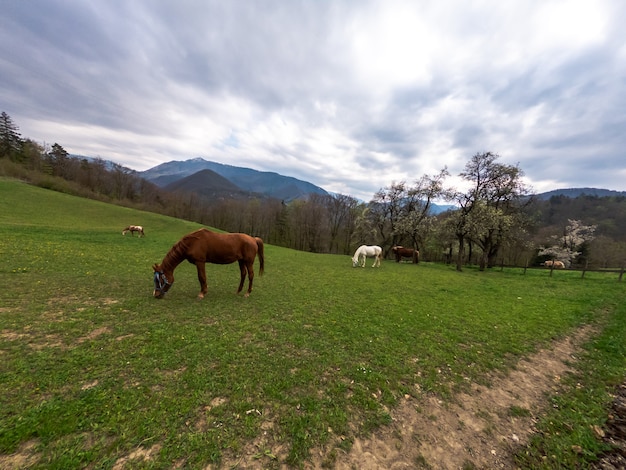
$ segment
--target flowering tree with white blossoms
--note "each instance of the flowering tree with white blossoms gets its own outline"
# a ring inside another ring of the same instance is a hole
[[[568,224],[565,228],[562,236],[555,235],[551,237],[554,243],[550,246],[540,246],[538,256],[548,256],[553,260],[561,261],[568,267],[581,253],[580,249],[584,243],[589,242],[595,238],[594,233],[597,227],[596,225],[583,225],[580,220],[576,220],[568,219]]]

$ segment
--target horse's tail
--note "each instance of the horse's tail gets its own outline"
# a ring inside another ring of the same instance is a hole
[[[262,239],[258,237],[254,237],[257,244],[258,250],[258,256],[260,264],[259,274],[262,275],[264,272],[264,243]]]

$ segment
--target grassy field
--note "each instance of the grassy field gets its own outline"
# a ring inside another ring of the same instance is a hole
[[[186,262],[178,267],[174,286],[162,301],[152,298],[152,267],[181,236],[197,228],[197,224],[65,195],[9,180],[0,180],[0,454],[8,455],[28,448],[25,466],[36,468],[108,468],[138,449],[157,449],[149,460],[135,460],[131,468],[203,467],[240,452],[264,432],[272,435],[271,442],[257,452],[261,467],[302,466],[311,448],[332,442],[348,450],[355,435],[364,435],[390,420],[389,412],[403,395],[437,394],[445,399],[471,382],[484,383],[491,372],[510,368],[518,359],[585,324],[596,323],[602,332],[588,344],[576,383],[586,384],[559,395],[560,404],[542,425],[546,432],[522,456],[525,467],[551,466],[541,456],[555,452],[568,453],[573,441],[585,450],[563,458],[562,465],[589,460],[603,448],[589,429],[594,424],[602,425],[611,387],[625,379],[626,282],[617,282],[615,274],[559,272],[508,270],[455,272],[451,267],[426,263],[415,265],[385,261],[380,269],[352,268],[349,256],[311,254],[266,245],[266,275],[257,277],[250,298],[235,295],[239,277],[238,266],[207,265],[209,292],[202,302],[196,299],[199,288],[194,267]],[[143,224],[146,238],[120,235],[127,224]]]

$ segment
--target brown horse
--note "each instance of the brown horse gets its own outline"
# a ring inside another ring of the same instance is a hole
[[[254,273],[253,264],[258,253],[260,265],[260,275],[264,273],[264,245],[262,239],[239,233],[216,233],[203,228],[186,235],[173,246],[165,256],[161,264],[153,264],[155,289],[153,295],[157,298],[162,298],[174,282],[173,272],[178,265],[185,260],[196,265],[198,277],[201,288],[198,298],[202,299],[207,292],[205,263],[224,264],[230,264],[238,261],[240,269],[241,277],[237,293],[241,292],[247,273],[249,281],[246,297],[250,294],[253,285]]]
[[[141,237],[145,236],[144,230],[142,226],[136,225],[129,225],[122,231],[122,235],[126,235],[126,233],[130,231],[131,232],[131,236],[134,236],[134,232],[138,232],[140,238]]]
[[[402,258],[411,258],[414,264],[419,263],[419,251],[414,249],[402,247],[403,246],[395,246],[391,248],[394,254],[395,254],[396,262],[400,262]]]
[[[543,264],[547,267],[549,267],[555,269],[563,269],[565,268],[565,264],[561,261],[557,260],[548,260]]]

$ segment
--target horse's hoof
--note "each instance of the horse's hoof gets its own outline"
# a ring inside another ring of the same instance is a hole
[[[200,293],[197,298],[199,299],[197,300],[202,300],[204,298],[204,294]]]

